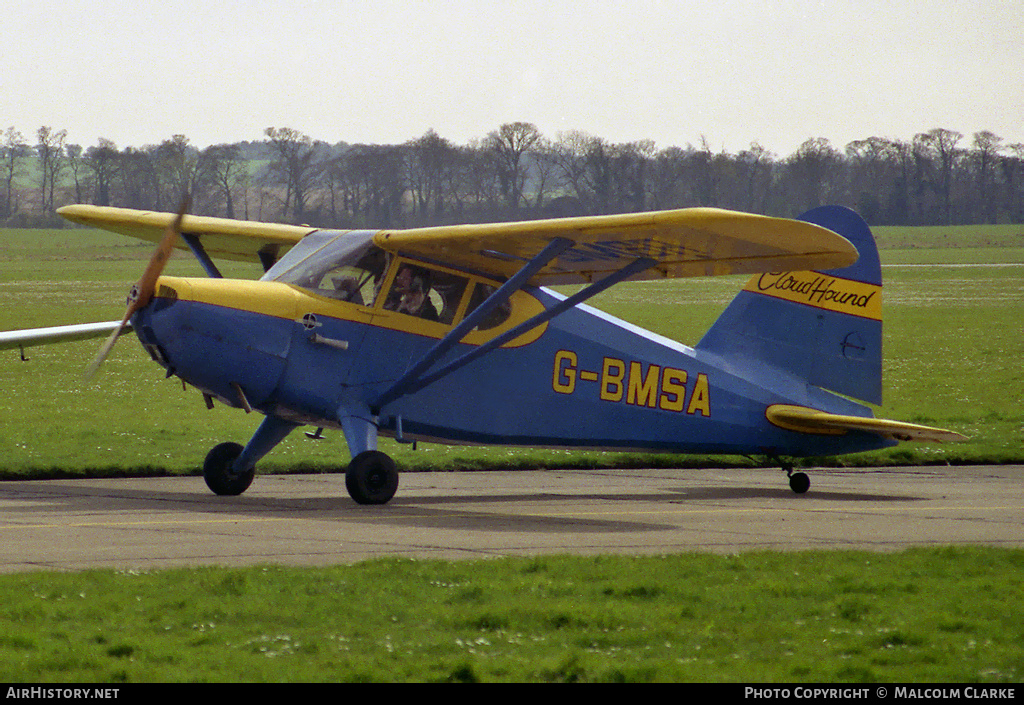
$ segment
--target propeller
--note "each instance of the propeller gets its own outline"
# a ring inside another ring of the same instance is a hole
[[[86,370],[85,379],[90,380],[96,373],[109,355],[117,339],[123,332],[131,317],[150,302],[155,292],[156,283],[172,253],[177,239],[181,231],[181,223],[191,204],[191,199],[186,195],[181,204],[175,218],[168,226],[140,279],[132,286],[127,299],[127,309],[121,322],[100,349],[96,357]]]

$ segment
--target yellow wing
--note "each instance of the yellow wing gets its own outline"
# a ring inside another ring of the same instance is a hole
[[[904,441],[943,442],[968,440],[964,435],[948,430],[890,420],[833,414],[804,407],[785,405],[771,405],[765,413],[771,423],[782,428],[799,432],[832,435],[840,435],[849,430],[857,430],[875,433],[884,437]]]
[[[182,223],[182,234],[196,235],[210,257],[244,261],[260,262],[264,257],[274,261],[305,236],[316,229],[308,226],[297,226],[186,215]],[[176,214],[78,204],[66,206],[56,211],[63,217],[73,222],[157,243]],[[188,244],[179,240],[177,248],[188,250]]]
[[[374,243],[386,250],[486,274],[501,279],[511,276],[555,238],[570,240],[574,244],[530,280],[535,285],[584,283],[616,271],[640,257],[656,260],[655,267],[633,276],[631,280],[836,268],[851,265],[859,256],[851,243],[830,230],[805,222],[706,208],[503,223],[457,225],[403,230],[385,230],[375,234]],[[316,228],[186,215],[181,232],[197,236],[209,256],[246,261],[275,260]],[[75,204],[58,210],[58,214],[72,221],[157,243],[175,214]]]
[[[405,230],[388,230],[378,233],[374,242],[388,250],[502,278],[510,276],[555,238],[571,239],[573,246],[539,272],[529,283],[540,285],[584,283],[618,270],[641,256],[657,260],[655,267],[630,278],[634,280],[836,268],[851,265],[859,256],[854,246],[846,239],[822,227],[805,222],[706,208],[492,224],[442,226]]]

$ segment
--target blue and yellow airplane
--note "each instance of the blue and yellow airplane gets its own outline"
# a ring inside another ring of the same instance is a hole
[[[538,221],[375,231],[339,231],[192,216],[77,205],[59,210],[70,221],[160,243],[131,295],[123,321],[0,333],[0,346],[9,348],[110,334],[92,369],[100,364],[119,335],[130,328],[155,362],[201,391],[209,407],[215,401],[266,416],[248,444],[222,443],[208,452],[203,476],[214,493],[233,496],[248,489],[258,461],[299,425],[342,430],[352,457],[345,478],[349,493],[360,504],[386,504],[399,486],[395,463],[377,447],[381,434],[405,441],[688,453],[763,455],[779,459],[796,493],[806,492],[811,482],[783,458],[833,455],[883,448],[904,440],[962,440],[955,432],[875,418],[865,402],[881,404],[882,282],[877,249],[867,224],[849,209],[823,206],[794,221],[706,208]],[[687,347],[588,307],[585,300],[621,281],[751,273],[751,279],[695,347]],[[209,276],[203,279],[160,276],[173,247],[191,250]],[[222,278],[216,258],[261,262],[266,273],[257,281]],[[578,292],[565,297],[546,286],[580,284]]]

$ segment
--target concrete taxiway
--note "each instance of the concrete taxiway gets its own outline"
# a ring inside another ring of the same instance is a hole
[[[140,570],[202,565],[326,565],[387,556],[451,559],[567,553],[581,554],[614,553],[650,554],[691,551],[723,552],[844,548],[892,550],[921,545],[968,545],[1024,546],[1024,466],[989,466],[811,471],[812,488],[805,496],[793,495],[781,470],[601,470],[429,473],[402,474],[398,496],[384,507],[364,507],[349,500],[342,475],[259,476],[246,494],[234,498],[210,495],[201,478],[76,480],[0,482],[0,572],[112,568]]]

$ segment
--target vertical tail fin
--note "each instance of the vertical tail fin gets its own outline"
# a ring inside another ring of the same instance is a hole
[[[847,238],[858,249],[859,261],[848,267],[834,270],[768,273],[754,276],[711,327],[696,348],[721,356],[755,362],[799,376],[810,384],[876,404],[881,404],[882,321],[881,316],[881,270],[876,246],[868,225],[852,210],[836,206],[824,206],[805,213],[798,219],[825,227]]]

